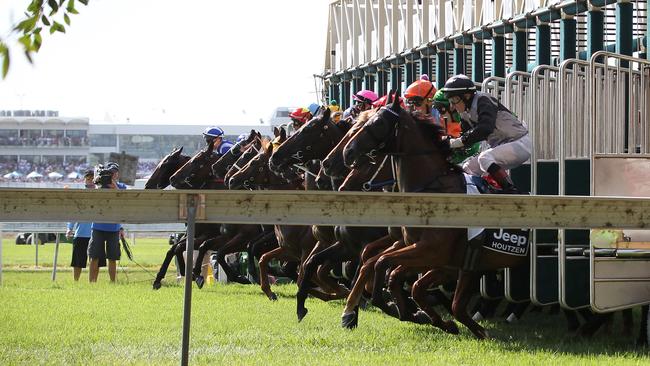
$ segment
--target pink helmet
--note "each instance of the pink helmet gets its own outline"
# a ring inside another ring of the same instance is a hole
[[[365,103],[371,104],[377,100],[378,99],[378,95],[374,92],[370,90],[361,90],[352,96],[353,99],[360,102]]]

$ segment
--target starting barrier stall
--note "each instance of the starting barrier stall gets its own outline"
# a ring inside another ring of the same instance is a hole
[[[650,125],[650,107],[650,61],[601,51],[592,56],[588,71],[591,129],[590,142],[591,184],[591,195],[650,197]],[[589,251],[589,306],[596,312],[609,312],[649,303],[650,285],[650,230],[592,230],[592,240]]]

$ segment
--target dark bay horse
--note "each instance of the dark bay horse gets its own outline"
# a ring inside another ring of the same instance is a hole
[[[213,148],[211,145],[197,153],[177,170],[174,173],[169,179],[170,184],[175,188],[180,189],[225,189],[223,182],[213,176],[211,172],[211,166],[220,156],[213,154]],[[175,255],[182,258],[182,254],[186,249],[186,236],[176,242],[170,249],[153,283],[153,289],[156,290],[160,288],[162,279],[164,278],[171,259]],[[219,233],[221,225],[212,223],[199,223],[195,225],[195,240],[199,243]],[[184,276],[184,268],[179,268],[180,273]],[[181,265],[184,267],[184,260]]]
[[[198,247],[198,254],[197,261],[193,269],[193,273],[196,283],[199,288],[203,287],[205,280],[201,274],[201,263],[206,253],[211,250],[217,253],[216,259],[226,274],[228,281],[246,284],[251,283],[248,279],[236,273],[226,261],[225,256],[232,253],[246,251],[248,243],[257,238],[262,231],[262,226],[253,224],[222,224],[219,232],[203,241]],[[232,153],[228,153],[220,156],[218,160],[211,164],[211,173],[214,177],[216,173],[223,172],[222,166],[230,166],[230,169],[225,172],[224,179],[219,179],[224,183],[234,171],[238,171],[249,159],[256,155],[262,146],[261,134],[252,131],[247,144],[241,146]],[[227,189],[225,184],[219,189]]]
[[[190,159],[190,157],[182,154],[183,147],[174,149],[160,161],[145,184],[144,189],[163,189],[170,185],[169,179],[174,173]]]
[[[309,226],[299,225],[275,225],[275,233],[280,247],[261,256],[259,263],[260,271],[260,284],[264,292],[271,301],[278,298],[271,290],[268,280],[268,264],[271,259],[277,259],[283,261],[295,261],[302,263],[310,253],[316,242]],[[271,171],[269,167],[269,160],[274,148],[273,144],[269,144],[240,171],[231,177],[229,183],[231,188],[266,189],[289,190],[304,190],[304,182],[296,175],[290,180],[279,176]],[[310,294],[325,300],[332,299],[334,295],[310,289]],[[281,136],[274,143],[279,144],[283,143],[286,136],[283,131]],[[298,283],[302,275],[303,270],[299,269]]]
[[[233,163],[236,167],[236,162],[244,152],[248,150],[253,144],[257,143],[257,150],[259,150],[260,144],[262,137],[261,133],[252,129],[251,131],[246,139],[237,143],[217,161],[212,166],[212,171],[213,175],[219,178],[224,179],[227,173],[233,166]]]
[[[417,121],[400,107],[396,92],[393,103],[381,109],[350,141],[344,148],[344,158],[346,165],[352,168],[358,165],[367,163],[374,154],[381,152],[393,155],[396,160],[396,171],[399,190],[405,192],[466,193],[465,179],[461,170],[447,160],[450,154],[447,142],[443,141],[444,131],[435,125]],[[439,270],[449,267],[461,269],[468,247],[467,230],[463,228],[416,228],[404,227],[402,231],[407,246],[380,257],[375,264],[375,274],[385,273],[389,268],[400,266],[421,269],[431,269],[413,285],[413,294],[417,295],[419,290],[439,281]],[[477,338],[482,339],[488,337],[485,329],[472,319],[467,312],[467,306],[471,296],[472,284],[477,280],[481,271],[517,266],[526,262],[528,258],[506,255],[488,250],[480,249],[480,262],[473,271],[461,270],[452,305],[453,317],[469,328]],[[458,328],[453,321],[443,321],[434,309],[420,299],[415,299],[418,305],[431,319],[433,325],[453,334],[458,334]],[[381,291],[381,276],[375,276],[372,300],[374,304],[383,302]]]

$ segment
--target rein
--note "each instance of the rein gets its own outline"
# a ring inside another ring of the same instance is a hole
[[[393,179],[381,182],[374,183],[374,181],[377,176],[385,164],[389,156],[390,155],[385,155],[383,160],[375,172],[369,180],[362,185],[362,191],[370,191],[375,188],[385,187],[384,186],[395,184],[394,166],[392,167],[393,173]]]

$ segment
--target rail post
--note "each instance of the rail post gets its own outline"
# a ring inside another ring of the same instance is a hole
[[[54,258],[53,263],[52,277],[52,281],[55,281],[56,279],[57,265],[59,249],[60,240],[59,237],[59,233],[56,233],[55,248]]]
[[[2,254],[3,238],[3,234],[1,230],[0,231],[0,286],[2,285],[3,277],[2,279],[3,269],[3,261]]]
[[[191,308],[192,278],[194,242],[195,223],[197,207],[197,195],[187,195],[187,232],[186,251],[185,278],[184,301],[182,337],[181,366],[188,366],[188,361],[189,344],[190,332]]]

